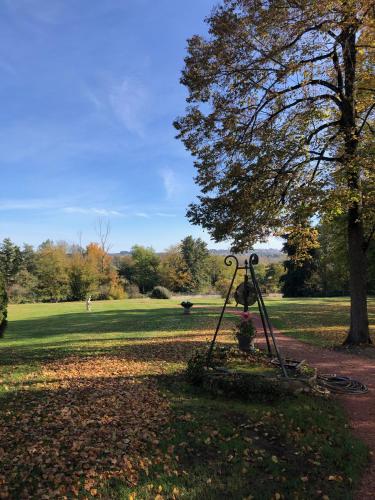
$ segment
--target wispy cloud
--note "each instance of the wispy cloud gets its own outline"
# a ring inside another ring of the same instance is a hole
[[[157,212],[156,215],[160,217],[176,217],[176,214],[169,213]]]
[[[148,218],[150,217],[147,213],[141,212],[136,212],[134,215],[138,217],[144,218]]]
[[[163,168],[160,172],[160,176],[161,176],[166,193],[167,199],[171,199],[177,196],[182,193],[183,187],[181,183],[175,173],[172,169],[167,167],[168,168]]]
[[[132,78],[124,78],[121,82],[112,86],[109,96],[109,100],[112,110],[128,131],[135,133],[140,136],[144,136],[145,121],[147,113],[148,95],[146,89],[142,83]]]
[[[101,216],[122,216],[124,215],[120,212],[115,210],[111,210],[100,208],[94,208],[74,207],[67,207],[63,208],[64,213],[75,214],[98,215]]]
[[[96,92],[86,84],[82,84],[82,93],[84,98],[88,100],[91,104],[93,104],[96,109],[96,110],[100,110],[104,108],[105,106],[105,102],[104,104],[102,98],[100,98]]]
[[[56,205],[56,201],[45,199],[28,199],[26,200],[12,200],[4,201],[0,202],[0,211],[26,210],[38,210],[52,208]]]

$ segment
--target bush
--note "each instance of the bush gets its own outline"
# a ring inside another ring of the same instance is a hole
[[[167,288],[160,286],[156,286],[152,291],[150,297],[156,299],[170,299],[171,297],[171,293]]]
[[[8,301],[7,294],[6,292],[4,283],[2,279],[0,279],[0,336],[1,338],[5,330],[7,323],[7,305]]]
[[[126,296],[125,292],[123,288],[120,284],[117,284],[113,286],[112,285],[109,294],[109,298],[112,299],[117,300],[124,299]]]
[[[125,289],[126,293],[129,299],[142,298],[142,294],[140,293],[138,285],[134,284],[130,284],[125,287]]]

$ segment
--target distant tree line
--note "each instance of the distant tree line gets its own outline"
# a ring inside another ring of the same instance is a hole
[[[132,298],[148,294],[157,286],[165,287],[173,293],[187,294],[206,293],[217,293],[226,296],[232,278],[233,268],[225,266],[223,256],[210,254],[205,241],[188,236],[162,253],[157,253],[152,247],[133,246],[129,255],[110,255],[104,242],[89,244],[85,247],[47,240],[35,249],[26,243],[21,248],[6,237],[0,245],[0,324],[6,320],[7,295],[11,303],[49,301],[77,301],[86,299],[90,294],[94,300]],[[307,225],[293,228],[285,236],[284,250],[286,257],[284,262],[262,262],[255,268],[260,286],[264,293],[283,293],[284,297],[336,296],[349,295],[349,279],[346,248],[347,244],[344,218],[332,221],[324,221],[314,228]],[[375,244],[369,248],[368,287],[370,293],[375,294]],[[234,288],[241,282],[243,276],[239,272]]]
[[[126,297],[132,298],[151,293],[156,286],[164,287],[174,293],[186,294],[205,293],[219,293],[224,296],[227,292],[232,277],[233,269],[224,265],[223,257],[210,254],[205,241],[188,236],[159,255],[153,248],[134,245],[129,255],[119,255],[111,256],[108,252],[108,247],[101,243],[91,243],[85,247],[47,240],[36,249],[25,243],[21,249],[7,237],[0,245],[0,273],[4,296],[8,295],[9,301],[13,303],[71,301],[85,300],[90,294],[94,299],[118,299]],[[279,263],[258,265],[257,271],[261,285],[265,291],[275,292],[279,291],[279,280],[284,267]],[[239,274],[236,285],[242,279]],[[3,299],[4,309],[7,303]]]

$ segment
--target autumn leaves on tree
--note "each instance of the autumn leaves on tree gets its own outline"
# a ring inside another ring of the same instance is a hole
[[[351,328],[346,342],[351,345],[370,342],[366,298],[366,253],[375,231],[375,174],[372,160],[374,151],[374,49],[373,38],[375,2],[367,0],[281,0],[274,2],[263,0],[226,0],[208,17],[209,37],[196,36],[190,39],[182,79],[189,92],[187,114],[176,121],[178,135],[196,159],[197,180],[202,192],[198,202],[191,205],[188,214],[191,221],[204,227],[219,241],[232,237],[236,249],[244,249],[284,227],[298,225],[314,216],[333,218],[341,214],[346,215],[351,297]]]

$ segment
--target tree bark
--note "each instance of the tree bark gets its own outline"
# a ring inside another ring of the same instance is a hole
[[[370,344],[369,326],[367,306],[367,278],[365,246],[363,228],[358,207],[359,206],[355,205],[348,210],[348,243],[349,261],[350,283],[351,309],[350,318],[350,330],[346,339],[343,345],[353,345]]]
[[[346,345],[358,345],[371,343],[369,332],[369,327],[367,305],[367,287],[366,256],[362,212],[361,168],[357,155],[358,143],[358,131],[356,125],[356,108],[355,104],[356,88],[356,34],[358,27],[355,21],[355,12],[352,13],[353,24],[346,26],[341,34],[341,41],[345,75],[344,92],[342,96],[342,107],[341,126],[345,140],[345,168],[348,188],[352,196],[348,210],[348,258],[349,264],[351,307],[351,317],[349,333],[344,343]]]

